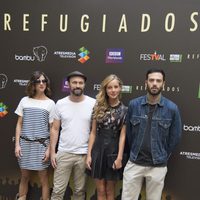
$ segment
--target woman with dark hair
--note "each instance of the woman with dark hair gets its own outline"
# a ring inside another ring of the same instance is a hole
[[[46,169],[50,166],[49,157],[49,135],[50,127],[53,121],[53,114],[55,105],[54,101],[49,98],[51,93],[50,86],[50,82],[48,77],[44,73],[39,71],[35,71],[32,75],[26,89],[27,96],[22,98],[15,112],[18,116],[18,119],[16,127],[15,148],[15,154],[18,159],[18,161],[21,171],[21,178],[19,186],[19,193],[16,199],[22,200],[26,200],[26,196],[28,191],[28,184],[30,177],[31,170],[38,171],[38,173],[42,188],[42,200],[49,200],[48,170]]]
[[[98,200],[114,200],[115,190],[115,185],[116,181],[122,179],[123,166],[123,154],[125,142],[125,117],[127,109],[120,100],[120,96],[122,88],[122,81],[115,75],[111,74],[102,81],[100,90],[97,96],[97,102],[94,108],[93,115],[92,129],[90,135],[89,139],[88,152],[86,163],[88,170],[85,172],[95,179],[95,183],[97,188],[97,194]]]

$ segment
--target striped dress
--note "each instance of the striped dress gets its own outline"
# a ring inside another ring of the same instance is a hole
[[[15,111],[17,115],[21,116],[23,120],[21,134],[20,143],[22,154],[21,158],[17,160],[21,169],[34,170],[42,170],[46,168],[50,165],[50,162],[43,162],[43,158],[46,150],[49,144],[49,139],[45,140],[44,144],[37,141],[28,141],[22,138],[28,138],[28,140],[36,140],[42,138],[48,138],[50,134],[49,133],[49,123],[53,123],[53,118],[54,108],[55,104],[53,100],[49,99],[45,100],[39,100],[27,97],[23,97]]]

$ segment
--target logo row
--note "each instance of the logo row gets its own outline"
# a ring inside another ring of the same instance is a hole
[[[134,85],[123,85],[122,89],[122,93],[132,93],[133,89],[135,91],[146,91],[146,88],[144,84],[142,85],[136,84]],[[163,92],[167,92],[178,93],[180,92],[180,86],[173,86],[165,85],[163,89]],[[8,80],[8,78],[6,74],[1,73],[0,76],[0,89],[4,89],[6,87]],[[15,79],[14,78],[13,83],[20,85],[18,86],[25,86],[27,85],[29,80],[23,79]],[[62,81],[62,91],[65,92],[70,92],[68,83],[67,78],[64,78]],[[96,91],[100,90],[100,84],[93,84],[93,90]]]
[[[27,61],[32,62],[36,60],[39,62],[44,62],[46,59],[48,52],[47,48],[44,46],[36,46],[38,47],[33,47],[33,54],[31,55],[27,55],[15,54],[15,60],[18,61]],[[80,47],[82,48],[79,48],[79,52],[65,51],[56,51],[52,54],[61,58],[77,58],[77,53],[78,55],[78,59],[77,59],[80,63],[84,63],[91,58],[89,56],[90,52],[84,47]]]
[[[144,62],[150,61],[155,62],[159,61],[163,62],[165,61],[181,63],[183,60],[200,60],[200,53],[180,54],[176,53],[168,54],[164,54],[157,51],[153,51],[155,52],[148,52],[140,53],[138,57],[140,61],[146,61]],[[86,62],[90,59],[90,51],[84,47],[78,48],[78,52],[74,51],[70,51],[58,50],[53,52],[53,56],[56,56],[62,59],[75,59],[82,64]],[[44,46],[36,46],[38,47],[33,47],[33,51],[32,49],[33,54],[31,55],[27,55],[15,54],[15,60],[18,61],[25,61],[34,62],[32,61],[44,62],[47,56],[48,52],[47,48]],[[125,50],[122,48],[107,48],[105,52],[105,63],[122,63],[124,62]]]

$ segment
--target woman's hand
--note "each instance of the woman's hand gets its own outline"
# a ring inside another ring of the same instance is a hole
[[[56,157],[56,153],[55,152],[51,152],[51,164],[54,169],[57,167]]]
[[[16,145],[15,148],[15,156],[18,158],[22,157],[22,154],[20,145]]]
[[[49,161],[50,155],[49,147],[48,147],[45,153],[43,158],[43,162],[45,162]]]
[[[113,164],[112,168],[115,170],[119,170],[118,169],[122,168],[122,160],[120,159],[116,159]]]
[[[91,164],[92,160],[91,156],[87,155],[86,162],[86,168],[90,170],[91,170]]]

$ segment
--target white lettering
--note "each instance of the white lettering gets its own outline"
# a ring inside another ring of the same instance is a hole
[[[45,18],[48,17],[48,14],[42,14],[41,21],[41,29],[42,33],[44,30],[44,25],[47,24],[47,21],[45,21]]]
[[[66,32],[68,27],[68,15],[65,15],[64,20],[63,19],[63,15],[60,15],[60,31],[62,32]],[[64,21],[64,22],[63,23],[63,21]]]
[[[102,32],[105,32],[106,28],[106,14],[103,14],[103,18],[102,27]]]
[[[190,20],[191,18],[191,20],[194,25],[194,27],[189,29],[191,30],[189,31],[193,32],[197,30],[198,26],[198,25],[195,19],[193,18],[196,16],[198,16],[198,12],[193,12],[191,15]]]
[[[10,22],[11,18],[10,14],[6,13],[4,15],[4,30],[7,31],[7,30],[11,31]]]
[[[124,14],[123,13],[120,24],[118,31],[118,32],[122,32],[122,30],[125,32],[127,32],[127,26],[126,19],[126,15]]]
[[[149,14],[142,14],[141,27],[141,32],[145,32],[149,31],[150,27],[150,25],[151,19]]]
[[[81,31],[83,32],[87,32],[89,29],[89,22],[85,22],[85,19],[89,19],[89,16],[85,14],[81,17]]]
[[[187,125],[184,124],[183,129],[184,131],[195,132],[200,132],[200,126],[199,125],[197,126],[193,126],[189,125],[191,126]]]
[[[29,28],[26,26],[30,23],[29,22],[27,19],[29,16],[29,14],[24,14],[23,17],[23,31],[29,31]]]
[[[168,32],[172,32],[174,30],[175,22],[175,17],[174,13],[168,13],[165,19],[165,30]],[[169,25],[169,20],[171,20],[171,25]]]
[[[93,89],[94,90],[100,90],[101,86],[100,84],[94,84]]]

